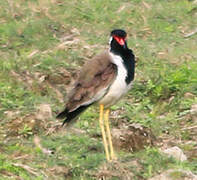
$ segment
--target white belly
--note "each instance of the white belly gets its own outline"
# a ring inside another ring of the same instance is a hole
[[[128,86],[127,84],[125,80],[126,80],[127,74],[126,68],[124,66],[123,61],[121,57],[110,53],[110,54],[112,57],[114,64],[118,65],[117,66],[117,76],[110,88],[108,92],[99,102],[99,104],[103,104],[106,107],[108,107],[116,103],[122,96],[126,94],[131,87],[132,83],[131,82]]]

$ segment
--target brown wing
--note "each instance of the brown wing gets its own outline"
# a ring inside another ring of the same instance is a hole
[[[108,53],[109,52],[105,52],[97,56],[90,61],[89,61],[83,66],[82,70],[79,75],[79,78],[74,87],[68,96],[68,101],[66,105],[66,109],[71,112],[72,111],[76,109],[82,105],[88,105],[93,103],[99,100],[105,94],[112,83],[116,77],[117,69],[116,65],[112,63],[111,58]]]

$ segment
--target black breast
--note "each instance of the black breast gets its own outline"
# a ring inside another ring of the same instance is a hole
[[[126,83],[129,84],[130,84],[130,82],[134,79],[135,71],[135,57],[132,51],[133,50],[127,49],[127,51],[121,54],[121,56],[124,62],[124,65],[127,71]]]

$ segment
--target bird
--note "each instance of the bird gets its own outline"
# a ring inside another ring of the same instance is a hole
[[[109,44],[109,48],[105,50],[99,54],[95,56],[84,64],[79,73],[78,79],[76,81],[72,89],[68,94],[68,99],[65,106],[64,110],[57,115],[57,119],[64,119],[63,124],[61,125],[67,124],[68,126],[77,120],[80,114],[86,110],[89,107],[93,105],[98,105],[100,110],[99,117],[99,122],[101,130],[105,153],[106,155],[106,160],[109,161],[116,159],[116,156],[114,152],[109,124],[110,107],[116,103],[131,89],[133,82],[135,74],[135,56],[132,50],[128,48],[127,43],[127,34],[125,30],[119,29],[113,29],[110,34]]]

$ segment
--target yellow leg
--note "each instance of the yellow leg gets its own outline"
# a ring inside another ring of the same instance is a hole
[[[110,110],[108,108],[105,113],[104,119],[105,121],[105,125],[107,133],[108,141],[109,141],[110,153],[110,157],[111,155],[110,159],[114,159],[115,157],[113,147],[111,135],[109,124],[109,114]]]
[[[108,147],[107,142],[106,136],[104,128],[103,117],[103,113],[104,107],[101,103],[100,108],[100,113],[99,122],[102,134],[105,151],[106,155],[107,162],[108,161],[110,160]]]

